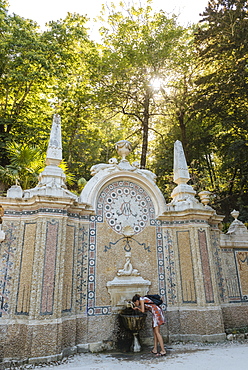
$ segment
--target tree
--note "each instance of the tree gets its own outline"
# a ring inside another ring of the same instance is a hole
[[[47,47],[42,40],[36,23],[32,21],[22,18],[16,15],[10,16],[5,11],[1,18],[0,59],[0,122],[1,154],[0,163],[3,165],[8,164],[8,160],[5,149],[6,143],[14,138],[18,141],[37,141],[37,138],[44,142],[47,134],[46,130],[48,121],[42,122],[40,115],[42,111],[43,117],[46,113],[51,114],[50,102],[45,98],[51,78],[51,67],[52,63],[46,53]]]
[[[129,125],[130,136],[134,137],[138,134],[142,142],[141,155],[141,168],[145,168],[148,148],[149,131],[153,129],[153,121],[160,113],[159,103],[154,85],[156,81],[165,79],[166,75],[172,64],[173,51],[178,42],[183,29],[177,25],[175,17],[168,18],[164,12],[154,13],[150,5],[151,1],[148,1],[146,8],[132,6],[126,10],[121,4],[122,12],[116,11],[112,7],[112,12],[109,16],[107,25],[101,29],[104,47],[102,53],[102,76],[98,93],[99,98],[107,102],[109,109],[117,115],[121,116],[122,121]]]
[[[86,161],[88,174],[92,164],[87,153],[94,153],[93,148],[98,140],[101,148],[101,139],[96,138],[100,131],[98,123],[94,122],[95,114],[94,115],[93,86],[94,82],[92,77],[95,73],[94,67],[98,57],[98,52],[94,44],[89,39],[85,25],[87,19],[77,14],[68,14],[66,18],[57,22],[51,22],[46,31],[41,32],[35,22],[22,18],[17,15],[8,15],[6,7],[1,9],[0,69],[1,76],[0,85],[0,125],[1,149],[0,164],[4,166],[9,165],[11,160],[7,145],[14,140],[19,144],[26,143],[29,147],[37,144],[42,152],[46,150],[51,124],[51,118],[54,110],[62,116],[62,122],[64,145],[64,155],[71,171],[82,177],[80,170],[84,169]],[[82,157],[78,154],[84,152],[83,145],[84,141],[87,143],[83,163],[81,163]]]
[[[215,132],[211,156],[215,170],[215,189],[218,194],[217,199],[227,216],[238,200],[243,210],[248,201],[247,196],[248,189],[247,185],[248,175],[248,147],[247,143],[248,135],[248,71],[247,67],[248,45],[248,20],[247,16],[248,4],[246,0],[211,0],[203,13],[202,26],[198,29],[195,40],[199,55],[199,59],[205,72],[197,79],[198,89],[198,94],[195,108],[200,114],[202,121],[211,120],[215,122],[214,128]]]
[[[62,118],[63,142],[63,154],[70,170],[79,180],[83,175],[86,179],[90,179],[90,167],[98,161],[107,161],[110,157],[111,151],[108,147],[114,147],[114,143],[120,139],[120,133],[115,122],[109,119],[107,123],[106,122],[104,103],[97,100],[95,91],[99,80],[98,78],[100,59],[98,47],[89,39],[85,25],[87,19],[77,14],[68,14],[66,18],[57,22],[50,22],[48,31],[42,36],[48,40],[56,38],[57,42],[57,46],[63,55],[61,62],[64,65],[60,67],[64,70],[64,74],[54,73],[53,82],[53,91],[50,95],[53,105]],[[107,127],[111,124],[111,130]]]

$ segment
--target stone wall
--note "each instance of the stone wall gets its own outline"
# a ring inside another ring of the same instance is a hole
[[[166,323],[162,328],[163,337],[168,341],[181,340],[214,341],[224,339],[226,329],[247,326],[248,297],[248,252],[246,235],[232,232],[224,237],[219,228],[220,219],[210,207],[195,203],[193,208],[177,210],[172,206],[161,208],[162,199],[159,191],[140,175],[123,171],[113,179],[109,174],[101,178],[92,197],[94,204],[77,203],[74,199],[38,196],[27,199],[0,198],[5,211],[2,227],[5,233],[5,239],[0,245],[0,281],[1,304],[0,315],[0,359],[12,358],[20,360],[28,358],[32,361],[44,359],[56,359],[76,351],[97,351],[115,346],[118,342],[118,311],[113,305],[106,284],[113,279],[124,265],[126,252],[131,252],[133,269],[151,283],[149,293],[160,293],[167,307]],[[147,316],[145,328],[140,333],[141,343],[152,344],[151,317]],[[132,227],[132,234],[124,234]],[[248,231],[238,224],[244,233]]]
[[[46,197],[42,199],[26,200],[1,199],[5,209],[3,228],[5,232],[5,239],[0,245],[1,267],[1,296],[0,327],[1,333],[0,358],[31,358],[51,356],[60,356],[66,348],[70,348],[76,345],[80,339],[87,336],[84,323],[86,315],[88,237],[88,216],[81,215],[82,211],[79,206],[76,214],[70,211],[71,201],[59,200]],[[78,323],[85,334],[79,333]],[[81,321],[76,319],[81,316]]]

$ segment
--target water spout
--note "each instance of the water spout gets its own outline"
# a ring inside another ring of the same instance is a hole
[[[140,352],[141,348],[141,347],[140,345],[137,337],[138,333],[133,333],[134,338],[133,347],[133,352]]]

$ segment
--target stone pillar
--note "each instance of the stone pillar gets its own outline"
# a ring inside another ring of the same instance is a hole
[[[225,328],[228,334],[234,332],[232,331],[243,333],[247,331],[248,299],[248,231],[245,225],[239,220],[238,221],[239,212],[234,210],[231,213],[234,219],[229,228],[226,234],[220,234],[220,253],[222,264],[222,271],[223,275],[220,284],[225,294],[222,303],[222,308]]]
[[[163,238],[165,254],[167,295],[169,328],[171,340],[188,340],[213,341],[225,338],[222,315],[217,287],[214,261],[210,236],[209,211],[205,212],[184,212],[168,215],[161,218],[163,229]]]
[[[218,228],[218,223],[222,220],[208,204],[209,198],[209,192],[201,193],[202,204],[197,199],[192,186],[187,184],[190,178],[181,141],[176,141],[174,147],[174,181],[177,185],[171,194],[172,202],[168,204],[165,212],[160,218],[163,228],[163,238],[165,250],[165,259],[167,275],[166,277],[170,338],[180,340],[194,340],[213,341],[225,338],[222,314],[216,280],[216,276],[211,239],[211,228]]]

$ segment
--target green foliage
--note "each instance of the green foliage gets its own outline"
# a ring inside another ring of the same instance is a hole
[[[87,180],[83,177],[79,179],[77,183],[79,191],[81,192],[87,183]]]
[[[18,180],[24,189],[36,186],[43,165],[53,112],[60,114],[62,121],[63,155],[65,159],[61,165],[67,176],[67,183],[70,189],[79,193],[89,178],[91,165],[101,162],[107,163],[110,157],[116,156],[114,144],[123,138],[132,141],[133,151],[129,157],[130,162],[141,159],[141,168],[146,166],[157,174],[157,182],[168,202],[174,186],[172,173],[173,163],[173,147],[176,140],[182,141],[191,177],[191,183],[197,191],[209,190],[214,193],[213,204],[219,214],[226,214],[225,223],[231,222],[230,211],[235,208],[240,210],[240,218],[243,222],[248,220],[248,124],[247,73],[248,40],[247,0],[211,0],[204,12],[201,24],[185,29],[177,24],[177,18],[161,11],[157,13],[152,10],[152,1],[148,0],[144,6],[133,2],[128,6],[121,3],[116,9],[112,4],[107,15],[103,11],[101,19],[102,44],[98,45],[89,39],[85,16],[69,13],[65,19],[49,23],[46,31],[41,31],[36,23],[16,15],[8,15],[8,2],[0,0],[0,179],[6,187]]]
[[[41,141],[40,145],[42,146],[42,141],[46,140],[46,130],[47,120],[41,119],[40,114],[47,119],[46,114],[50,110],[48,101],[45,96],[49,82],[49,55],[46,54],[46,48],[44,43],[42,42],[38,27],[35,22],[20,17],[16,15],[10,16],[5,13],[1,23],[0,54],[0,141],[1,152],[0,161],[2,165],[8,164],[8,160],[5,147],[7,142],[14,139],[20,142],[27,142],[27,136],[29,141],[35,143],[37,139]]]
[[[154,14],[149,1],[146,7],[131,6],[127,9],[122,6],[119,12],[113,9],[107,20],[106,25],[101,30],[104,48],[102,52],[102,77],[100,83],[100,89],[98,89],[98,96],[108,104],[108,108],[117,114],[121,115],[122,122],[129,125],[132,135],[132,140],[137,140],[141,143],[140,147],[141,155],[141,167],[145,167],[148,148],[149,132],[153,127],[156,117],[162,114],[159,95],[154,87],[154,81],[165,79],[173,63],[173,54],[174,50],[178,44],[182,32],[182,28],[178,26],[174,17],[170,18],[162,11]]]
[[[203,71],[197,80],[198,90],[194,107],[198,112],[202,122],[213,122],[213,126],[208,132],[212,132],[211,139],[212,159],[213,189],[218,193],[216,206],[220,205],[227,218],[235,202],[242,198],[241,203],[248,204],[248,189],[247,185],[248,175],[248,141],[248,105],[247,101],[248,87],[248,71],[247,66],[248,46],[247,42],[248,36],[248,20],[247,16],[248,6],[247,1],[241,0],[211,0],[203,15],[203,23],[196,34],[196,45]]]
[[[39,148],[34,146],[28,146],[28,144],[25,144],[13,142],[9,142],[6,146],[7,151],[10,159],[10,164],[4,167],[0,166],[0,177],[1,181],[6,187],[12,185],[17,181],[24,190],[32,187],[37,186],[38,176],[44,166],[44,161],[45,157],[44,153],[41,153]]]

